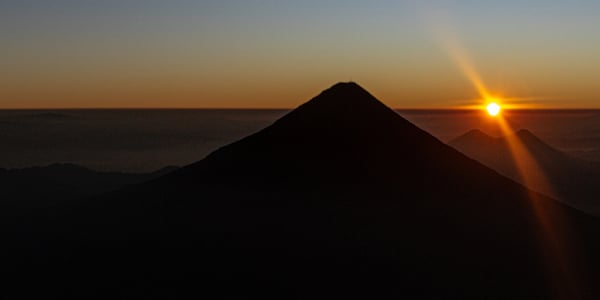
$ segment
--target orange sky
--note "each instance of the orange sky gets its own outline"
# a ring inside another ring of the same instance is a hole
[[[356,81],[390,106],[400,108],[452,108],[475,102],[479,95],[452,55],[452,49],[432,33],[432,27],[451,29],[489,90],[496,95],[526,99],[528,106],[548,108],[599,108],[600,44],[596,31],[600,24],[593,12],[599,11],[600,3],[552,4],[543,1],[490,3],[485,1],[452,5],[444,1],[433,1],[426,7],[418,1],[383,1],[373,4],[354,1],[309,1],[294,4],[275,1],[233,1],[226,3],[211,1],[135,2],[110,0],[92,4],[64,0],[0,4],[0,108],[90,108],[149,107],[288,108],[296,106],[338,81]],[[449,20],[431,19],[431,11],[442,12]]]

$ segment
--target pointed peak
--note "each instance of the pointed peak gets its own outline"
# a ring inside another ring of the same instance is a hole
[[[529,147],[534,147],[532,146],[540,147],[540,146],[555,152],[559,152],[561,151],[557,150],[548,144],[529,130],[525,129],[520,129],[514,133],[514,137],[515,136],[523,143]]]
[[[521,141],[530,143],[534,142],[535,143],[542,144],[546,145],[546,143],[529,130],[525,129],[521,129],[517,131],[516,130],[515,134]]]
[[[534,141],[540,143],[544,143],[542,140],[529,130],[527,129],[519,129],[513,134],[523,141]]]
[[[515,132],[515,135],[522,137],[535,137],[537,138],[530,130],[526,129],[519,129],[519,130]]]
[[[339,113],[350,110],[355,113],[359,113],[364,110],[373,112],[375,110],[392,110],[381,102],[362,87],[355,82],[351,81],[349,82],[339,82],[327,89],[323,91],[317,96],[313,98],[309,101],[297,108],[300,110],[318,110],[323,112],[327,111],[332,112]]]
[[[496,140],[496,138],[489,135],[479,129],[472,129],[448,142],[450,144],[471,143],[480,143],[485,141],[489,141]]]
[[[534,133],[527,129],[520,129],[515,132],[513,136],[518,138],[522,143],[532,153],[534,157],[539,158],[543,157],[548,158],[555,160],[564,159],[567,157],[565,153],[555,148],[534,134]],[[506,139],[510,137],[505,137]]]
[[[321,93],[310,101],[307,103],[316,102],[333,102],[339,105],[346,105],[350,104],[353,105],[371,103],[377,103],[382,106],[382,103],[378,100],[365,89],[356,83],[351,81],[352,82],[340,82],[335,84]]]
[[[343,89],[359,89],[364,90],[360,85],[353,81],[349,81],[347,82],[339,82],[330,87],[328,90]]]
[[[425,134],[418,128],[399,115],[395,111],[388,107],[355,82],[340,82],[323,91],[313,98],[292,111],[278,120],[271,126],[264,130],[271,133],[278,132],[288,134],[294,132],[302,132],[302,134],[323,135],[323,130],[349,136],[368,135],[374,132],[384,136],[386,132],[397,131],[399,127],[408,132]]]
[[[465,137],[482,138],[494,138],[479,129],[474,129],[470,130],[461,136]]]

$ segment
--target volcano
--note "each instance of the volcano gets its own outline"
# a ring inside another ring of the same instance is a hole
[[[448,146],[404,119],[354,82],[336,84],[259,132],[217,150],[202,160],[154,180],[103,196],[58,208],[51,213],[57,217],[43,241],[36,244],[44,255],[26,264],[38,274],[53,274],[49,290],[59,293],[66,291],[73,295],[114,295],[174,297],[192,294],[209,298],[335,299],[340,298],[546,298],[593,297],[595,291],[585,282],[589,275],[585,267],[597,266],[599,222],[594,218],[529,190]],[[66,271],[66,276],[52,273],[57,266]]]

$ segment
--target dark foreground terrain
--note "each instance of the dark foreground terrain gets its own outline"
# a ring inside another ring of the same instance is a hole
[[[600,223],[597,219],[527,189],[453,149],[399,116],[354,83],[338,83],[261,131],[215,151],[206,158],[160,178],[99,197],[72,201],[44,210],[30,226],[19,227],[19,231],[6,230],[2,272],[11,276],[2,292],[20,296],[37,295],[52,298],[123,298],[332,299],[430,298],[441,299],[592,299],[600,297],[595,283],[599,277]]]
[[[30,207],[45,207],[57,204],[52,200],[66,201],[84,197],[97,195],[117,190],[129,185],[137,184],[157,178],[177,169],[177,167],[171,166],[162,168],[153,172],[145,173],[100,172],[76,165],[67,163],[59,163],[46,166],[17,169],[0,169],[0,189],[4,198],[0,205],[25,208]]]

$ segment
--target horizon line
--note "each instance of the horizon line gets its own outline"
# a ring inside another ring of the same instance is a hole
[[[53,110],[292,110],[298,107],[40,107],[38,108],[0,108],[0,111],[30,111]],[[455,107],[389,107],[393,110],[416,111],[476,111],[483,110],[480,108]],[[530,108],[525,107],[523,108],[505,108],[504,111],[575,111],[596,110],[600,110],[600,107],[564,107],[566,108],[556,107]]]

